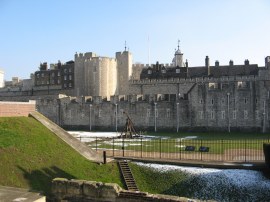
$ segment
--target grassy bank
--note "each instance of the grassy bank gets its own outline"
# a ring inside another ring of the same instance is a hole
[[[57,137],[41,124],[32,118],[24,117],[20,117],[16,118],[0,118],[0,174],[0,185],[28,188],[49,193],[50,189],[51,180],[56,177],[64,177],[70,179],[82,179],[106,182],[113,182],[117,183],[121,186],[123,186],[117,164],[114,163],[105,165],[100,165],[90,162],[81,156],[65,143]]]
[[[184,173],[174,172],[161,173],[155,170],[149,168],[143,167],[133,163],[129,163],[131,169],[134,176],[136,180],[136,182],[140,190],[143,191],[151,193],[165,194],[170,195],[185,196],[189,196],[187,193],[188,190],[184,182],[187,178],[187,177]]]

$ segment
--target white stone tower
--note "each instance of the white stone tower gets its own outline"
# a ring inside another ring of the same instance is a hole
[[[183,53],[181,52],[179,44],[180,42],[180,40],[178,40],[178,48],[175,53],[175,57],[174,57],[172,62],[175,66],[184,67],[183,57]]]
[[[116,53],[117,69],[117,79],[118,83],[116,92],[114,93],[117,95],[127,95],[129,94],[128,89],[129,81],[131,77],[132,73],[132,54],[128,51],[126,50],[126,46],[124,52],[118,52]]]

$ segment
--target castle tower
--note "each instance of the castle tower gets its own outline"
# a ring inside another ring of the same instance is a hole
[[[128,89],[129,81],[131,77],[132,73],[132,54],[128,51],[126,51],[126,46],[124,52],[118,52],[116,53],[117,69],[117,89],[115,93],[117,95],[127,95],[129,94]]]
[[[97,54],[90,52],[88,52],[84,54],[81,53],[77,54],[76,52],[74,62],[75,60],[74,75],[74,95],[77,96],[81,96],[90,95],[88,94],[88,90],[89,86],[87,84],[89,83],[88,80],[92,73],[89,70],[89,66],[88,64],[91,59],[97,56],[95,55]]]
[[[180,40],[178,40],[178,48],[175,53],[175,56],[172,62],[175,66],[184,67],[183,57],[183,53],[181,52],[179,44],[180,42]]]

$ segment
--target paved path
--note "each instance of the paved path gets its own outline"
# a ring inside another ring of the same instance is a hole
[[[95,151],[90,148],[85,144],[81,142],[76,138],[71,135],[63,129],[53,122],[38,112],[31,112],[29,115],[37,120],[55,134],[61,139],[74,149],[83,156],[89,160],[95,162],[102,163],[103,161],[103,157]],[[109,160],[108,158],[107,162]]]
[[[40,193],[29,192],[28,190],[19,188],[8,187],[0,186],[0,202],[46,202],[46,197],[41,195]]]

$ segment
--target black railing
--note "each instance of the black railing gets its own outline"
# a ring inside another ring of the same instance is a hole
[[[270,142],[269,139],[234,139],[230,140],[194,139],[176,138],[178,139],[150,138],[139,138],[129,139],[121,138],[78,137],[79,140],[87,143],[91,148],[101,152],[105,150],[108,157],[129,157],[140,158],[185,160],[208,161],[235,162],[257,162],[264,161],[263,146],[263,142]]]

